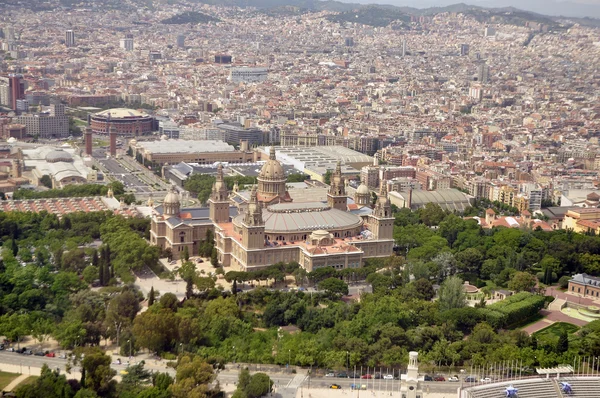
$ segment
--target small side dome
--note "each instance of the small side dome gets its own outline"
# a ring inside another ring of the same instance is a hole
[[[365,194],[369,195],[370,193],[369,188],[363,183],[362,182],[358,188],[357,187],[356,193],[359,194],[365,195]]]
[[[171,188],[171,189],[167,194],[164,199],[163,203],[166,204],[178,204],[180,203],[179,196],[174,188]]]
[[[67,152],[64,151],[59,149],[57,149],[50,152],[46,155],[46,161],[51,163],[60,162],[72,162],[73,160],[72,155]]]

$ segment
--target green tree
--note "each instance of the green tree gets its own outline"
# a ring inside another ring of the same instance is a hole
[[[332,184],[331,183],[332,170],[328,169],[324,175],[323,176],[323,182],[328,185]]]
[[[295,173],[287,176],[287,182],[290,183],[303,182],[308,179],[310,179],[310,176],[307,175],[302,173]]]
[[[263,373],[256,373],[252,375],[248,384],[245,389],[246,395],[249,398],[258,398],[266,395],[271,392],[272,387],[273,383],[267,374]]]
[[[173,384],[170,388],[174,398],[199,398],[206,397],[211,391],[209,384],[213,381],[214,377],[212,366],[205,362],[198,357],[183,356],[180,360],[177,369],[176,377],[177,383]]]
[[[561,329],[558,340],[556,348],[557,353],[561,354],[567,352],[569,348],[569,342],[567,332],[563,329]]]
[[[153,286],[152,286],[148,294],[148,307],[150,307],[154,304],[156,296]]]
[[[108,303],[105,320],[104,322],[106,327],[111,329],[109,335],[116,340],[117,345],[119,345],[120,337],[123,330],[131,326],[133,320],[140,309],[140,306],[138,298],[132,291],[127,290],[113,297]]]
[[[250,384],[251,376],[249,371],[248,368],[243,368],[240,372],[239,376],[238,377],[238,389],[244,391],[245,391],[249,384]]]
[[[47,364],[43,364],[40,376],[31,384],[23,384],[16,389],[15,394],[18,398],[71,398],[74,394],[71,386],[64,375],[60,375],[58,371],[50,370]]]
[[[163,352],[168,351],[176,344],[178,337],[178,327],[180,319],[169,309],[161,309],[158,311],[147,311],[137,316],[134,321],[132,331],[135,338],[140,347],[146,348],[153,352]]]
[[[82,363],[82,367],[85,371],[85,387],[92,389],[102,396],[109,396],[113,395],[116,387],[116,381],[112,379],[117,373],[110,366],[111,358],[97,348],[94,348],[87,351]]]
[[[152,375],[149,371],[144,368],[145,364],[145,361],[142,361],[137,364],[128,366],[126,370],[128,372],[122,378],[122,384],[126,385],[127,389],[133,390],[137,387],[141,386],[148,383],[151,379]]]
[[[209,197],[212,191],[212,186],[215,181],[216,180],[214,176],[202,174],[193,174],[187,178],[184,184],[184,188],[193,194],[198,196],[197,197],[202,204],[205,204]]]
[[[52,180],[49,175],[43,175],[40,179],[39,183],[47,188],[51,189],[53,185]]]
[[[218,256],[217,249],[213,247],[211,255],[211,260],[210,258],[211,263],[214,267],[218,267],[219,263],[218,260]]]
[[[509,289],[517,292],[524,291],[531,292],[535,286],[537,282],[535,276],[527,272],[523,272],[519,271],[514,274],[508,284]]]
[[[445,280],[442,284],[439,290],[439,297],[438,302],[440,311],[445,311],[457,308],[462,308],[466,306],[466,295],[464,289],[463,281],[459,277],[453,276]]]
[[[432,203],[427,203],[424,208],[419,209],[419,214],[420,218],[425,225],[430,226],[436,226],[440,224],[445,218],[446,214],[439,205]]]
[[[349,290],[347,283],[337,278],[329,278],[319,282],[318,286],[320,290],[323,290],[332,295],[348,295]]]
[[[98,394],[94,391],[91,389],[85,388],[81,388],[74,397],[75,398],[97,398],[98,396]]]
[[[89,265],[83,270],[82,275],[83,278],[86,283],[90,284],[94,282],[99,276],[99,268],[92,265]]]

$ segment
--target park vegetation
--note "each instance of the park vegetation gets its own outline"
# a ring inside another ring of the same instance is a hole
[[[59,217],[46,213],[0,213],[1,255],[0,272],[0,334],[16,344],[26,335],[31,335],[42,345],[52,336],[63,348],[86,354],[81,363],[87,376],[77,384],[47,368],[33,388],[24,386],[22,396],[32,397],[50,383],[66,393],[59,396],[131,396],[150,397],[217,396],[219,392],[210,386],[214,370],[231,361],[340,369],[357,366],[403,368],[411,350],[420,351],[421,363],[442,366],[476,366],[506,360],[518,360],[529,367],[572,363],[575,355],[600,355],[600,321],[592,322],[574,334],[567,330],[530,336],[518,328],[534,319],[547,302],[543,288],[578,271],[600,276],[600,237],[561,231],[498,228],[482,229],[475,220],[466,220],[430,204],[418,212],[396,209],[394,235],[399,255],[366,261],[365,267],[354,269],[321,268],[309,273],[297,263],[276,263],[260,271],[238,272],[217,268],[212,276],[198,272],[188,253],[177,273],[186,283],[186,300],[180,301],[173,293],[153,291],[145,297],[132,283],[136,272],[157,266],[159,257],[168,255],[148,244],[149,219],[127,219],[109,212],[75,213]],[[143,368],[136,368],[120,383],[114,383],[109,358],[101,349],[109,339],[126,355],[146,350],[177,361],[177,384],[163,376],[148,375]],[[349,292],[349,285],[359,281],[367,282],[374,292],[361,294],[360,301],[343,299]],[[487,305],[484,297],[499,288],[518,291],[505,301]],[[234,285],[228,291],[216,287],[217,273]],[[481,288],[481,294],[465,295],[464,280]],[[200,250],[214,252],[214,238],[209,234]],[[280,331],[283,326],[296,326],[296,334]],[[281,291],[293,281],[299,291]],[[241,388],[239,394],[254,395],[253,389]],[[145,298],[149,309],[139,313]],[[250,290],[236,287],[257,284]]]

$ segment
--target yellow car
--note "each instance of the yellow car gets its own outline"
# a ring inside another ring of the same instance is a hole
[[[340,385],[336,384],[333,384],[328,388],[333,389],[341,389],[342,387]]]

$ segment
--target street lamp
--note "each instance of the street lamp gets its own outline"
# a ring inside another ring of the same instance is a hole
[[[234,365],[236,362],[236,353],[235,348],[236,348],[234,344],[233,349],[233,356],[234,356],[233,361]]]
[[[180,356],[182,353],[182,344],[184,343],[180,343],[179,347],[180,345]]]
[[[132,344],[130,338],[127,342],[129,343],[129,357],[131,360],[132,354]]]
[[[349,351],[347,351],[347,373],[349,370]]]
[[[288,352],[288,367],[290,366],[291,358],[291,349],[289,349]]]

